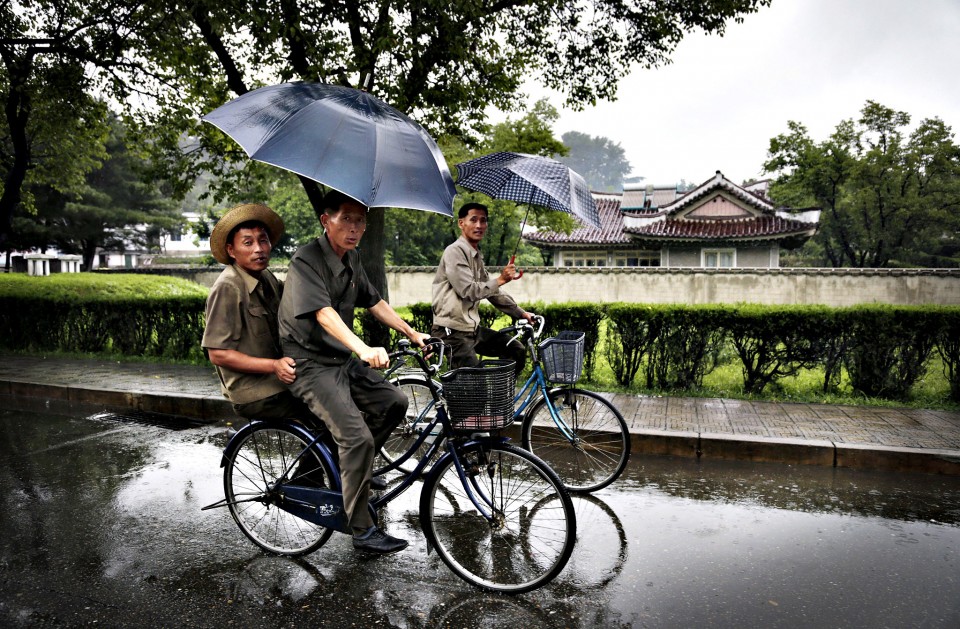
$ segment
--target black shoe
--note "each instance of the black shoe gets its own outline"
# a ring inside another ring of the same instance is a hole
[[[388,485],[387,480],[379,476],[372,478],[370,482],[370,489],[373,491],[383,491],[387,489]]]
[[[353,545],[356,550],[372,553],[381,554],[387,554],[397,552],[404,549],[408,546],[408,541],[391,536],[381,530],[373,525],[368,531],[361,536],[353,535]]]

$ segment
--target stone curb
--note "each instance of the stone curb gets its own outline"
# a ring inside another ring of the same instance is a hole
[[[643,429],[632,433],[632,453],[672,456],[684,458],[738,460],[899,472],[916,472],[960,476],[960,455],[959,451],[855,444],[824,440],[777,438],[757,436],[747,437],[702,432]],[[0,380],[0,400],[7,409],[11,406],[28,410],[63,411],[73,409],[88,409],[133,410],[194,418],[213,423],[236,418],[231,404],[220,396],[161,393],[146,391],[124,391]],[[516,441],[520,440],[519,427],[515,424],[505,432]]]
[[[59,408],[66,409],[75,407],[86,408],[90,407],[149,412],[194,418],[212,423],[222,419],[235,417],[232,405],[222,397],[217,397],[179,393],[175,395],[145,391],[124,391],[46,384],[0,381],[0,396],[6,396],[15,401],[17,398],[42,399],[52,402]]]

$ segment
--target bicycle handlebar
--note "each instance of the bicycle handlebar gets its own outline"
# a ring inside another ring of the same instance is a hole
[[[523,318],[519,319],[512,325],[498,330],[498,332],[510,334],[515,334],[516,339],[531,333],[533,339],[537,339],[541,336],[545,323],[545,317],[538,315],[534,315],[534,318],[537,323],[535,325]]]
[[[412,348],[409,339],[401,339],[397,344],[399,349],[388,354],[391,365],[387,369],[388,374],[400,365],[395,363],[396,359],[407,356],[411,356],[415,358],[421,370],[431,376],[436,374],[440,369],[445,351],[445,344],[440,338],[430,337],[425,342],[422,348]],[[428,359],[435,358],[433,362]]]

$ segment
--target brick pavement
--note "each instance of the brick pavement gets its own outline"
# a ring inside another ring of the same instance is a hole
[[[724,458],[960,474],[960,412],[917,409],[764,402],[711,398],[690,398],[605,394],[620,409],[633,435],[634,451],[704,458]],[[40,399],[57,404],[131,408],[218,421],[234,417],[229,405],[221,396],[215,370],[207,366],[108,361],[97,359],[49,358],[0,354],[0,396],[9,400]]]

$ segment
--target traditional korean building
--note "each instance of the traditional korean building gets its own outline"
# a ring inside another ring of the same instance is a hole
[[[819,223],[820,210],[815,208],[797,209],[778,207],[766,197],[767,181],[761,181],[746,187],[735,184],[717,171],[715,176],[691,191],[682,192],[676,186],[662,187],[626,184],[622,194],[594,193],[601,221],[599,230],[588,226],[576,228],[570,235],[554,232],[535,232],[523,236],[527,242],[544,250],[554,267],[639,266],[714,268],[778,268],[780,251],[798,247],[815,234]]]

